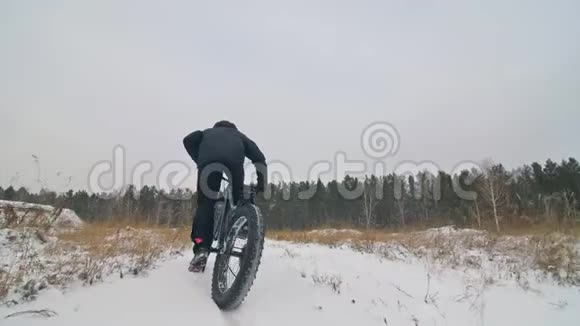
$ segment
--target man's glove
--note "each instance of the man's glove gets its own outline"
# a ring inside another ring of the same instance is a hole
[[[256,191],[260,193],[263,193],[268,183],[267,176],[267,167],[266,163],[262,162],[258,163],[255,163],[256,170],[257,174],[257,184]]]

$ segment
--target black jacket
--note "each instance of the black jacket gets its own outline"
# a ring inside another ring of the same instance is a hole
[[[184,138],[183,143],[190,157],[195,161],[199,169],[211,163],[221,163],[227,166],[242,166],[244,162],[245,157],[249,158],[257,167],[259,180],[266,183],[266,160],[264,154],[252,140],[235,128],[225,127],[215,127],[200,131],[193,132]]]

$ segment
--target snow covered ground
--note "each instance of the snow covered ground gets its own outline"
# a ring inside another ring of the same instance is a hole
[[[243,305],[236,311],[223,313],[215,306],[210,296],[211,267],[202,275],[187,273],[189,255],[164,262],[145,276],[131,277],[122,280],[112,277],[101,284],[90,287],[73,286],[64,293],[55,289],[41,292],[36,301],[11,307],[0,307],[0,318],[19,312],[30,310],[44,310],[49,317],[39,317],[34,314],[26,314],[2,319],[2,325],[159,325],[165,324],[258,326],[263,325],[349,325],[491,325],[495,326],[508,325],[580,325],[580,288],[571,286],[560,286],[548,280],[532,281],[525,288],[516,280],[491,280],[481,275],[461,269],[434,269],[427,264],[385,259],[383,255],[355,251],[346,246],[331,248],[320,245],[267,241],[261,266],[253,288]]]

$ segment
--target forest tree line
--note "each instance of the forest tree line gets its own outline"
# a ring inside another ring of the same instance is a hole
[[[537,223],[542,222],[577,223],[580,198],[580,165],[576,159],[570,158],[557,163],[548,159],[544,164],[534,163],[508,171],[500,164],[487,163],[481,170],[464,171],[453,176],[443,171],[434,174],[426,171],[413,175],[401,175],[367,176],[358,178],[346,175],[343,180],[335,180],[325,183],[321,181],[285,182],[270,185],[267,196],[258,196],[258,203],[264,214],[269,228],[302,230],[326,226],[348,226],[371,228],[397,227],[418,224],[432,225],[452,223],[461,226],[480,227],[491,224],[499,230],[504,223],[516,222]],[[43,189],[38,193],[30,193],[26,188],[0,187],[0,199],[38,203],[73,209],[83,220],[90,222],[107,221],[120,218],[138,222],[176,227],[190,224],[196,207],[196,194],[189,189],[176,189],[169,192],[147,185],[138,190],[130,184],[123,192],[113,196],[109,194],[90,194],[83,190],[60,193]],[[357,196],[345,198],[341,189],[351,190]]]

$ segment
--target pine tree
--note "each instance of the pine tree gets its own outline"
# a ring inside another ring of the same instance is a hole
[[[15,200],[23,202],[29,202],[30,195],[27,189],[23,187],[20,187],[17,191],[15,195]]]
[[[548,159],[545,164],[543,169],[544,177],[544,183],[545,181],[544,187],[548,194],[552,194],[558,191],[558,165],[550,159]]]
[[[9,186],[4,192],[4,199],[10,201],[12,201],[16,199],[16,192],[12,186]]]

